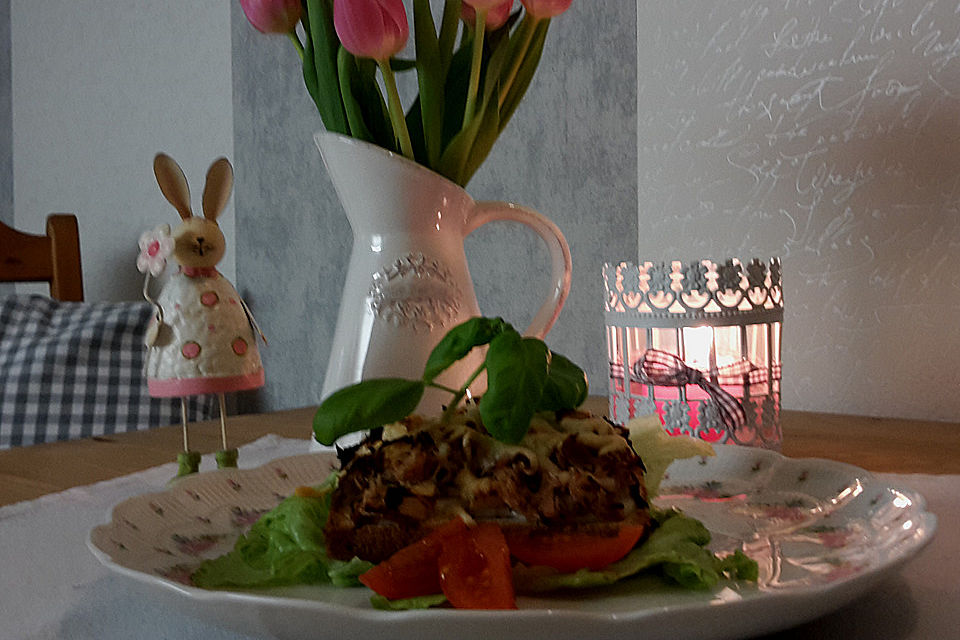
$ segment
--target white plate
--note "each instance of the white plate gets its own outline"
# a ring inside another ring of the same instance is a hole
[[[189,586],[188,574],[203,559],[227,552],[240,532],[299,485],[318,483],[336,462],[331,454],[314,453],[277,460],[257,469],[217,471],[186,478],[164,492],[132,498],[114,507],[110,523],[92,529],[88,545],[106,567],[139,581],[153,600],[162,598],[181,611],[248,634],[281,638],[518,638],[697,638],[708,639],[742,637],[789,627],[839,608],[870,588],[924,546],[933,536],[937,518],[926,511],[922,496],[886,485],[862,469],[830,461],[789,459],[768,451],[730,445],[717,447],[717,457],[676,462],[670,469],[657,504],[675,505],[704,522],[713,534],[712,548],[720,553],[741,547],[761,565],[759,585],[724,584],[708,592],[689,592],[667,587],[654,577],[628,580],[608,588],[538,597],[518,597],[519,611],[474,612],[443,609],[385,613],[371,608],[366,588],[303,587],[239,592],[202,590]]]

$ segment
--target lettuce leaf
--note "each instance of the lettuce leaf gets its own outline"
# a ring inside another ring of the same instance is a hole
[[[447,600],[443,594],[435,594],[404,599],[396,599],[392,600],[378,594],[374,594],[370,600],[373,607],[377,609],[386,610],[405,610],[424,609],[444,604]]]
[[[572,573],[562,573],[546,567],[527,567],[519,564],[514,567],[515,584],[520,592],[541,592],[574,588],[589,588],[607,585],[654,568],[671,581],[689,589],[710,589],[723,577],[757,580],[758,568],[756,562],[739,552],[722,560],[705,547],[710,541],[710,533],[701,522],[674,510],[653,512],[658,525],[644,542],[620,560],[599,571],[585,569]]]
[[[248,533],[237,540],[232,551],[220,557],[205,561],[192,575],[193,584],[202,588],[246,588],[301,584],[331,583],[338,586],[353,586],[359,584],[356,577],[371,567],[371,563],[355,559],[348,562],[333,560],[327,555],[323,528],[329,515],[330,493],[337,479],[333,476],[316,488],[316,497],[290,496],[260,518],[252,527]]]
[[[634,418],[626,424],[631,444],[643,462],[646,470],[644,476],[645,484],[650,500],[658,494],[661,481],[667,469],[674,460],[698,456],[706,457],[716,455],[710,444],[702,440],[683,435],[672,436],[665,431],[658,415],[654,413]]]

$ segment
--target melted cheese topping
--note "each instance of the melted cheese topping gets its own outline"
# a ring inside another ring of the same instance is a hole
[[[522,458],[531,473],[539,472],[551,478],[553,483],[565,486],[571,481],[572,472],[559,466],[556,461],[557,454],[566,440],[572,436],[597,459],[613,454],[636,457],[628,441],[612,425],[602,418],[583,413],[570,414],[557,421],[552,413],[538,414],[533,418],[528,432],[518,445],[501,442],[476,428],[481,422],[478,409],[474,406],[457,414],[449,423],[442,423],[438,420],[426,420],[417,416],[386,426],[382,437],[385,442],[424,431],[429,431],[438,445],[438,455],[442,460],[448,456],[451,442],[459,442],[465,451],[472,452],[474,463],[470,466],[481,469],[479,473],[465,467],[458,470],[454,483],[462,498],[470,502],[497,489],[498,478],[489,472]],[[618,491],[615,480],[601,475],[593,479],[608,492]],[[624,500],[624,509],[627,514],[636,510],[632,500]],[[499,513],[501,518],[513,518],[518,514]]]

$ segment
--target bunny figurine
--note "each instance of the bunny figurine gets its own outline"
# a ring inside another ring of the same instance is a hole
[[[199,469],[200,453],[189,450],[185,397],[203,394],[218,394],[220,408],[222,448],[216,455],[218,467],[236,467],[237,450],[227,448],[224,393],[258,388],[264,385],[264,373],[253,329],[263,337],[247,307],[233,285],[215,269],[225,253],[225,239],[216,221],[229,199],[233,183],[232,167],[226,158],[219,158],[209,169],[202,198],[203,217],[193,216],[188,185],[181,169],[171,157],[161,153],[154,158],[154,170],[161,192],[179,213],[182,220],[170,236],[167,225],[156,228],[153,242],[141,239],[140,270],[149,270],[144,285],[144,295],[158,310],[148,329],[146,371],[149,392],[152,397],[181,397],[184,452],[178,456],[179,476],[195,472]],[[149,275],[159,275],[165,265],[164,246],[180,266],[163,287],[157,299],[153,300],[148,294]]]

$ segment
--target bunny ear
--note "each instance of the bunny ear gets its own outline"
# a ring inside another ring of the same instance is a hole
[[[189,188],[185,177],[179,165],[170,157],[163,153],[159,153],[155,156],[154,165],[154,171],[161,191],[165,197],[178,211],[182,219],[186,219],[192,217]]]
[[[215,220],[225,207],[229,199],[233,184],[233,172],[231,164],[226,158],[221,157],[213,163],[208,171],[202,201],[203,210],[205,218]]]

